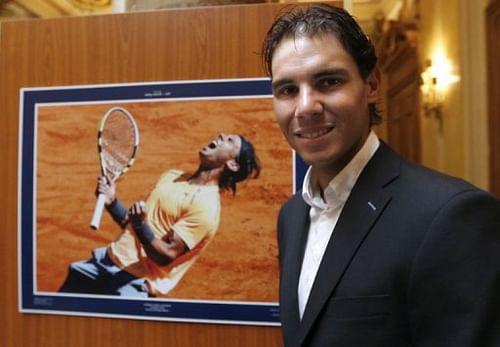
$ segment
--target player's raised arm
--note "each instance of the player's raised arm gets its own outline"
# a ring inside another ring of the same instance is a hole
[[[114,221],[122,227],[124,227],[128,220],[127,215],[127,208],[122,205],[116,198],[116,183],[105,176],[99,176],[97,183],[96,192],[96,196],[104,196],[104,204],[108,212],[112,217]]]
[[[171,231],[163,238],[157,238],[146,221],[146,216],[147,212],[146,207],[143,201],[138,201],[131,206],[128,212],[128,217],[135,232],[142,244],[148,256],[159,265],[166,265],[181,255],[188,251],[188,247],[180,237],[175,232]]]
[[[114,181],[109,179],[108,178],[104,176],[100,176],[98,179],[97,183],[96,192],[96,197],[100,194],[104,195],[105,201],[105,206],[109,206],[115,199],[116,195],[116,185]]]

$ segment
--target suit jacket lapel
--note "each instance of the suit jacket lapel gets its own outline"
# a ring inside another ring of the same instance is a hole
[[[300,194],[297,194],[293,199],[293,205],[291,210],[293,214],[287,215],[287,228],[286,226],[287,241],[281,246],[284,250],[283,266],[280,272],[281,277],[280,282],[281,300],[280,313],[283,324],[283,334],[286,339],[296,337],[297,331],[300,321],[298,310],[298,294],[297,290],[299,277],[309,228],[309,206],[305,203]]]
[[[397,177],[399,171],[400,159],[382,143],[381,146],[362,172],[343,209],[324,255],[313,285],[299,330],[298,337],[298,347],[302,344],[329,297],[331,296],[343,274],[368,233],[391,199],[391,196],[383,191],[383,186]]]

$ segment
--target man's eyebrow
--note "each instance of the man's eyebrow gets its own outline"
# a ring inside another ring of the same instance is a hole
[[[333,76],[341,76],[339,77],[348,76],[350,72],[346,69],[342,68],[333,68],[331,69],[325,69],[313,74],[313,77],[316,79],[324,77]]]
[[[272,83],[272,88],[273,90],[278,88],[284,85],[293,83],[293,80],[291,79],[281,79],[277,80],[273,80]]]
[[[332,68],[328,69],[320,70],[312,75],[313,79],[319,79],[325,77],[346,77],[350,74],[348,70],[344,68]],[[294,83],[293,79],[287,78],[282,78],[284,79],[273,80],[272,83],[272,88],[273,90],[285,85]]]

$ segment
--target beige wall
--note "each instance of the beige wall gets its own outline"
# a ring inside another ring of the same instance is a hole
[[[462,5],[461,25],[463,70],[464,92],[465,143],[466,147],[465,158],[465,178],[483,188],[487,189],[490,181],[489,174],[489,146],[487,85],[486,50],[486,20],[485,11],[488,5],[488,0],[478,0],[474,1],[460,0]]]
[[[443,118],[441,122],[434,118],[422,115],[422,164],[466,179],[483,188],[488,188],[488,157],[486,91],[486,73],[484,69],[485,62],[484,11],[487,0],[470,1],[466,0],[421,0],[420,5],[421,19],[419,49],[420,61],[424,68],[426,59],[432,59],[436,52],[441,52],[451,63],[453,73],[457,74],[460,80],[450,86],[446,93],[443,108]]]

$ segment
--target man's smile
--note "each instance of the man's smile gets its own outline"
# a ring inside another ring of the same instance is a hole
[[[325,135],[331,132],[335,127],[333,126],[327,126],[329,127],[325,127],[318,129],[301,129],[294,132],[294,135],[300,138],[311,139],[315,139]]]

